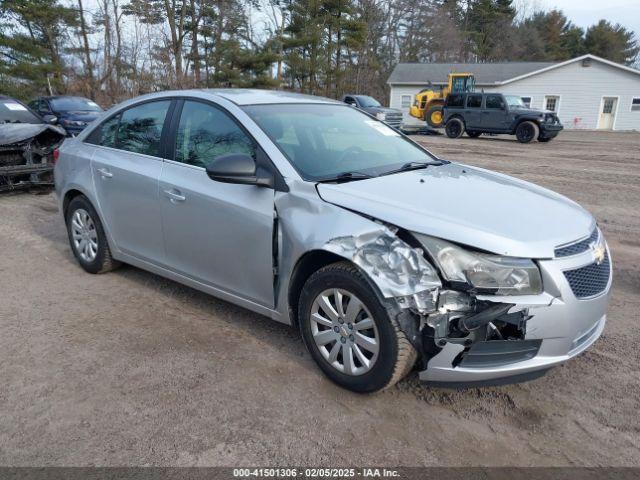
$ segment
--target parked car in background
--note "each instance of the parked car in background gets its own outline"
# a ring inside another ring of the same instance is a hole
[[[581,353],[597,340],[604,329],[612,275],[608,246],[592,215],[573,201],[541,187],[499,173],[442,160],[386,124],[340,102],[305,95],[257,90],[224,89],[160,92],[130,100],[111,109],[102,120],[62,145],[55,169],[56,190],[72,250],[81,267],[89,273],[107,272],[123,262],[151,271],[299,328],[312,358],[331,380],[358,393],[380,390],[396,383],[418,362],[422,381],[472,385],[529,380]]]
[[[459,138],[465,131],[469,137],[475,138],[484,133],[515,135],[518,141],[522,143],[528,143],[536,139],[541,142],[547,142],[556,137],[563,127],[558,117],[554,112],[537,110],[527,107],[519,96],[496,93],[458,93],[449,95],[445,103],[444,112],[445,131],[449,138]]]
[[[342,99],[343,102],[353,106],[370,114],[397,130],[401,130],[403,119],[402,111],[393,108],[383,107],[377,100],[370,96],[362,95],[344,95]]]
[[[103,110],[98,104],[91,100],[83,97],[73,96],[42,96],[30,102],[29,106],[43,117],[48,116],[56,116],[58,124],[65,128],[69,135],[74,136],[80,133],[88,124],[94,120],[101,114]]]
[[[62,141],[65,137],[65,132],[63,128],[50,124],[18,100],[4,96],[0,96],[0,192],[32,187],[37,186],[53,186],[53,151]],[[48,121],[52,122],[56,119],[48,117]]]

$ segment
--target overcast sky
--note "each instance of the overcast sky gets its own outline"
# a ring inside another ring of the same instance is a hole
[[[640,38],[640,0],[535,0],[529,4],[539,6],[546,10],[549,10],[555,7],[563,11],[569,19],[579,26],[586,28],[601,19],[606,19],[613,23],[618,23],[632,30],[636,33],[636,38]]]

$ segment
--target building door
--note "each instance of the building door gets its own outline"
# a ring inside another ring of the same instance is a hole
[[[603,97],[600,112],[598,125],[598,129],[610,130],[613,129],[617,107],[617,97]]]

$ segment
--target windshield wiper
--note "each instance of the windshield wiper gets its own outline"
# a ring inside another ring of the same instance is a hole
[[[423,162],[411,161],[413,162],[408,162],[404,164],[400,167],[386,172],[382,175],[386,175],[393,174],[413,170],[421,169],[426,168],[431,165],[441,165],[441,162]]]
[[[354,171],[349,172],[344,172],[332,177],[324,179],[318,180],[318,183],[328,183],[335,182],[339,183],[358,180],[368,179],[373,178],[373,176],[362,172]]]

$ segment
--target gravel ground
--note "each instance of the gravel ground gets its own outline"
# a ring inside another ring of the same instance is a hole
[[[293,329],[130,266],[99,277],[83,273],[71,255],[53,196],[24,194],[0,197],[0,465],[316,465],[330,466],[505,465],[534,466],[565,465],[640,465],[640,382],[638,344],[640,340],[640,134],[565,132],[549,144],[518,145],[511,137],[450,140],[443,137],[415,137],[442,157],[505,172],[552,188],[581,203],[596,215],[613,251],[615,282],[608,324],[601,339],[586,353],[533,382],[513,386],[459,391],[425,388],[414,374],[387,392],[366,396],[352,394],[333,385],[320,374]]]

